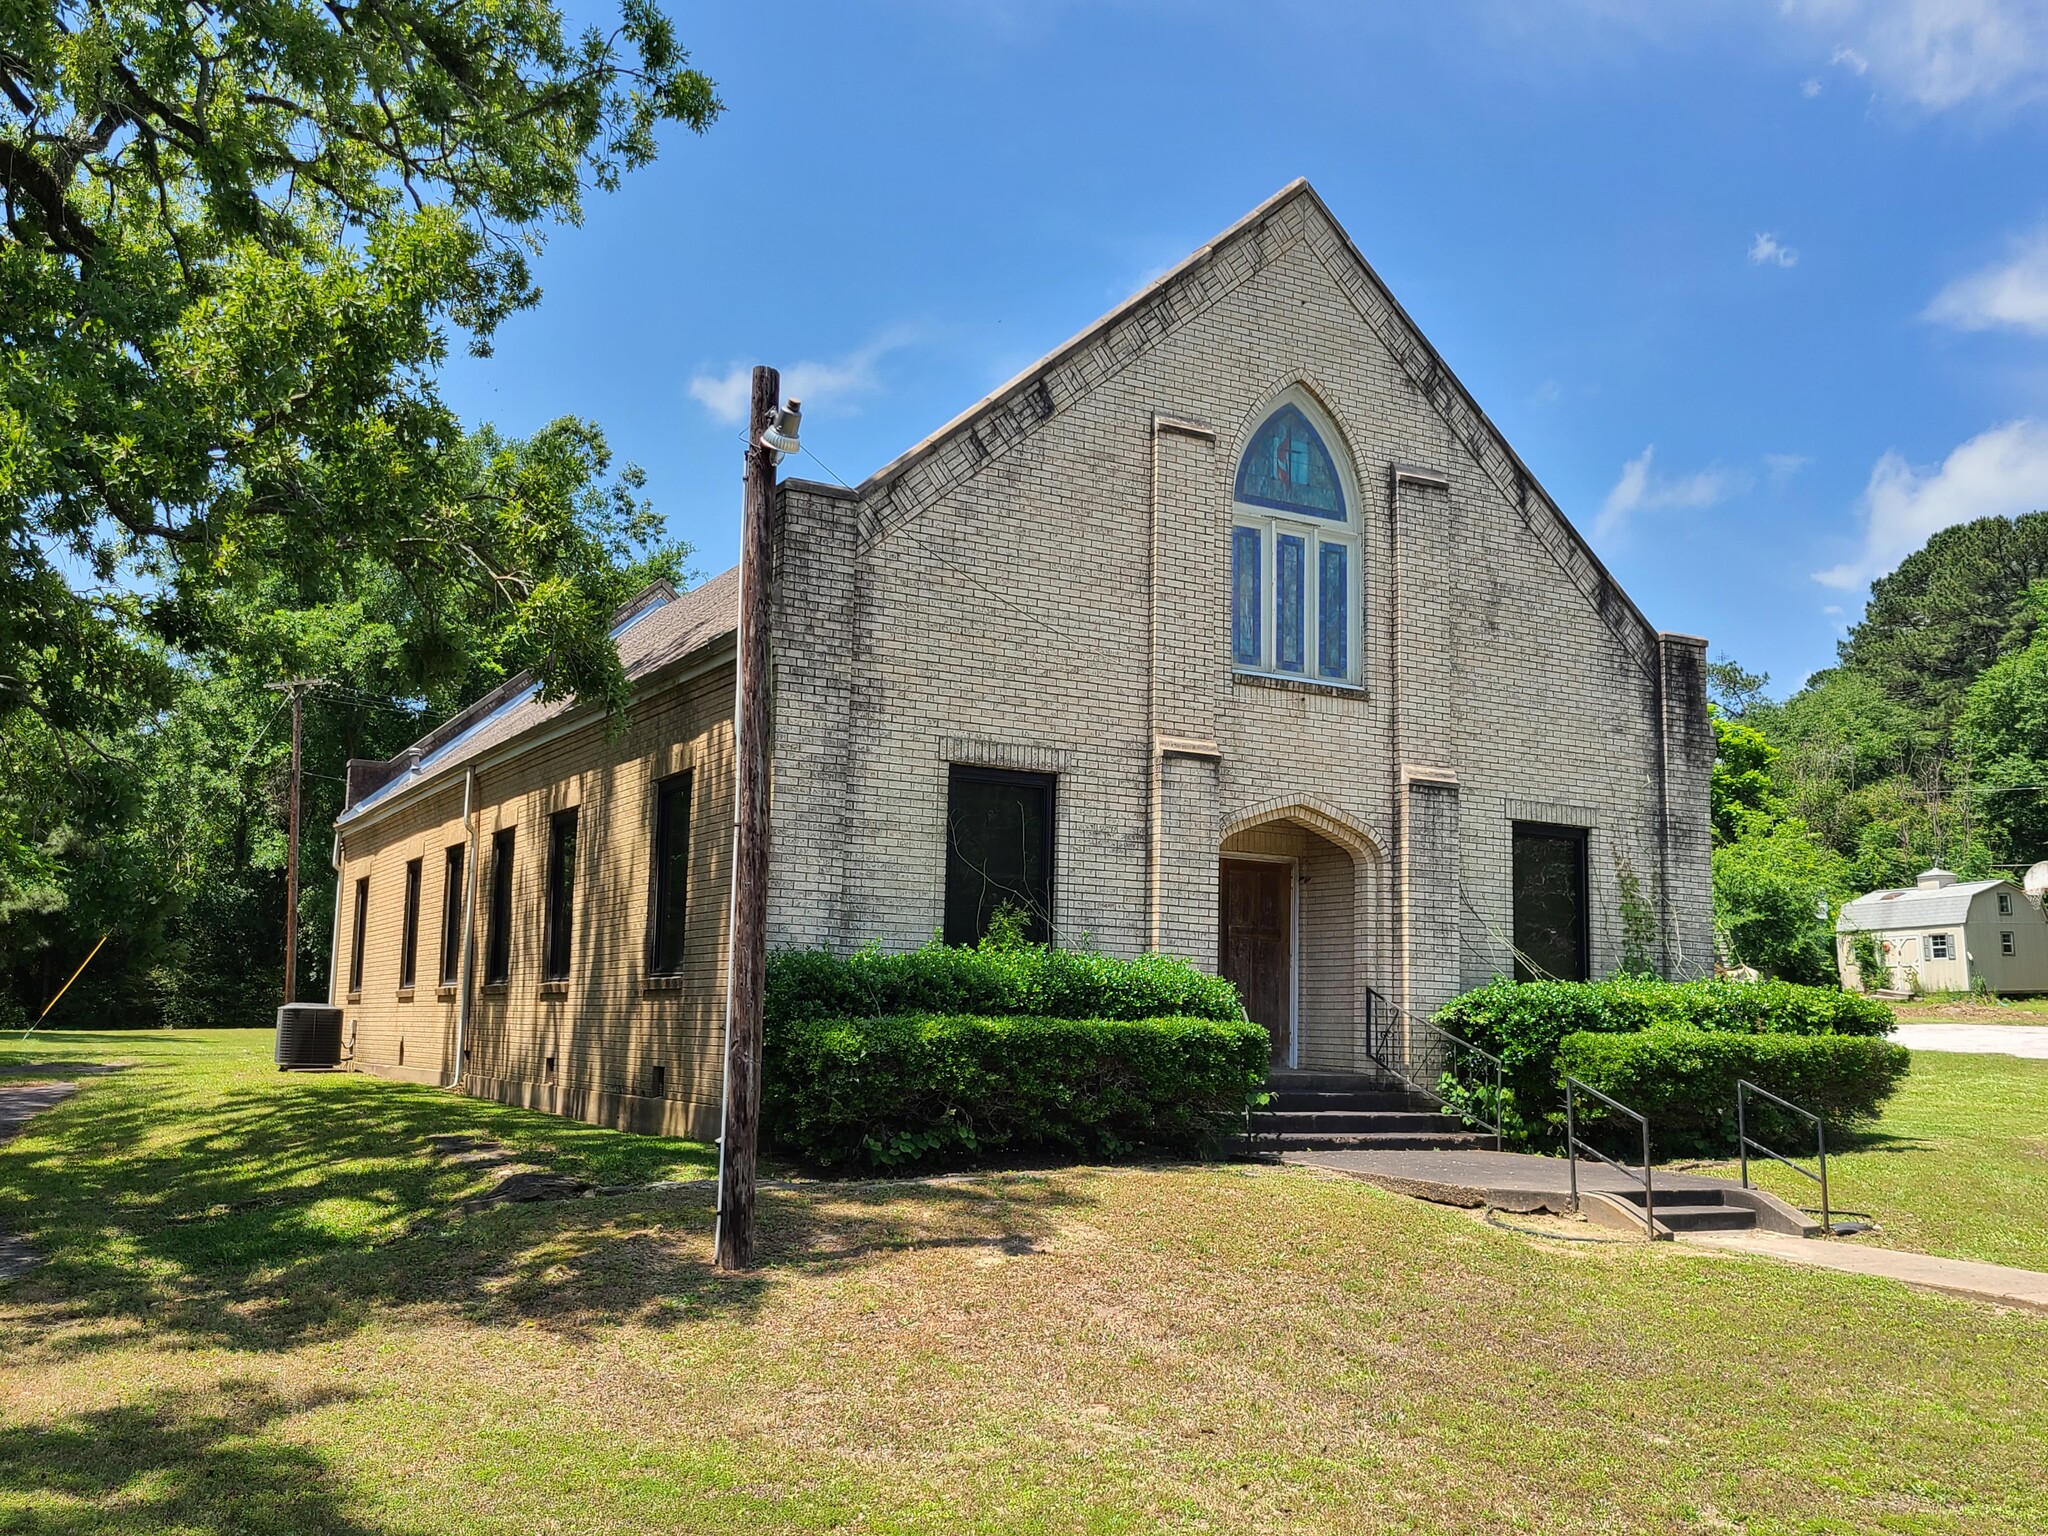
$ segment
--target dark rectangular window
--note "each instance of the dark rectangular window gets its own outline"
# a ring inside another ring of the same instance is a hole
[[[504,983],[509,979],[511,959],[512,887],[515,829],[505,828],[495,833],[493,838],[484,980],[486,984]]]
[[[550,819],[546,906],[544,929],[544,980],[564,980],[569,976],[573,937],[574,886],[577,843],[578,813],[574,808],[555,813]]]
[[[361,877],[356,882],[348,992],[352,994],[359,994],[362,988],[365,952],[368,891],[369,877]]]
[[[655,785],[656,800],[654,824],[652,913],[651,918],[651,972],[671,975],[681,969],[685,949],[691,795],[691,777],[686,771],[661,781]]]
[[[457,843],[447,848],[444,857],[444,881],[440,965],[440,982],[444,987],[457,984],[461,960],[462,925],[465,902],[465,847]]]
[[[1513,827],[1513,913],[1516,981],[1589,979],[1587,863],[1587,836],[1583,829],[1517,822]]]
[[[943,937],[947,944],[972,944],[986,936],[998,911],[1011,908],[1029,942],[1048,943],[1052,935],[1054,856],[1054,776],[952,765],[950,772],[947,817],[947,863]]]
[[[419,935],[422,859],[412,859],[406,865],[399,984],[400,990],[410,990],[415,986]]]

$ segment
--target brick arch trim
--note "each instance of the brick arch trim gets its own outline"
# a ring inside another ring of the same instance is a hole
[[[1328,805],[1312,799],[1274,800],[1250,809],[1228,822],[1222,830],[1218,844],[1238,834],[1272,823],[1286,821],[1296,822],[1343,848],[1355,857],[1376,861],[1384,858],[1384,841],[1375,831]]]

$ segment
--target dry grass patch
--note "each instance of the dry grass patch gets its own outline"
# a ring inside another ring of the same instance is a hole
[[[710,1270],[708,1197],[698,1188],[494,1209],[256,1259],[228,1244],[159,1283],[121,1283],[114,1234],[81,1220],[47,1229],[82,1251],[0,1295],[0,1531],[340,1532],[352,1536],[461,1532],[1793,1531],[2030,1532],[2048,1526],[2048,1322],[1913,1293],[1882,1282],[1645,1245],[1565,1245],[1504,1233],[1457,1213],[1294,1168],[1075,1169],[912,1184],[770,1188],[762,1194],[762,1266],[737,1279]],[[62,1160],[61,1136],[33,1155]]]

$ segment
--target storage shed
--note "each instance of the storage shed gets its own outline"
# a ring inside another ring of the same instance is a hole
[[[1965,882],[1949,871],[1936,868],[1921,873],[1914,888],[1880,890],[1857,898],[1844,905],[1836,923],[1838,966],[1844,988],[1862,991],[1864,984],[1855,952],[1857,934],[1869,933],[1878,941],[1892,989],[1963,993],[1981,984],[2001,995],[2048,993],[2048,922],[2041,903],[2008,878]]]

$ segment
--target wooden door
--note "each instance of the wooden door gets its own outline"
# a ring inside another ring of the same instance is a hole
[[[1272,1038],[1272,1060],[1277,1066],[1290,1063],[1292,1041],[1292,866],[1284,863],[1223,859],[1220,865],[1219,920],[1219,970],[1236,985],[1251,1019],[1265,1027]]]

